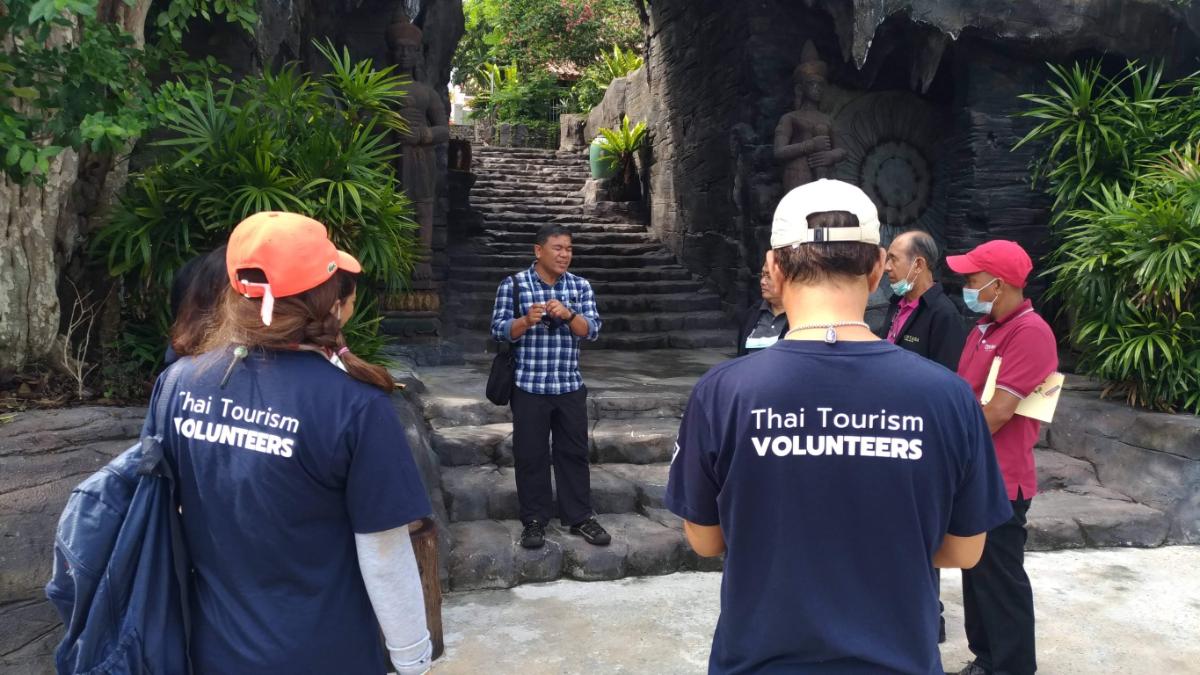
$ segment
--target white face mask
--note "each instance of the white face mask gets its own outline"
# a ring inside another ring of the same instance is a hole
[[[979,293],[988,286],[1000,280],[994,279],[978,289],[963,288],[963,299],[966,306],[972,311],[977,313],[986,315],[991,313],[993,307],[994,301],[979,301]]]

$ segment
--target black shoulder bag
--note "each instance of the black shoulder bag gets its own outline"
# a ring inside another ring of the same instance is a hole
[[[515,380],[516,360],[516,345],[507,341],[500,341],[497,348],[497,352],[492,363],[486,387],[486,396],[489,401],[497,405],[509,405]],[[513,320],[520,319],[520,296],[518,276],[513,274]]]

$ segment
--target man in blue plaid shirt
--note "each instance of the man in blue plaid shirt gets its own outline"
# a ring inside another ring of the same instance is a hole
[[[602,325],[589,281],[568,272],[572,257],[572,233],[560,225],[547,225],[538,232],[534,248],[535,262],[530,268],[505,279],[498,288],[491,323],[492,338],[513,344],[516,355],[515,385],[510,404],[513,415],[513,448],[520,516],[524,526],[520,544],[529,549],[543,546],[546,526],[554,515],[551,470],[553,464],[560,523],[594,545],[608,545],[612,538],[596,520],[591,507],[586,392],[579,369],[579,340],[596,340]],[[514,313],[514,277],[518,284],[519,306]],[[549,450],[553,436],[553,455]]]

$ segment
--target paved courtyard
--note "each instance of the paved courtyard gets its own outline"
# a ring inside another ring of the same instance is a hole
[[[703,673],[717,613],[720,574],[695,572],[594,583],[567,581],[521,586],[513,589],[449,594],[444,608],[447,654],[435,664],[435,673],[517,673],[524,675],[559,673]],[[1200,547],[1167,547],[1158,549],[1118,549],[1031,553],[1027,559],[1037,603],[1039,673],[1050,675],[1200,673]],[[959,574],[946,573],[942,584],[949,634],[942,651],[944,667],[953,673],[970,658],[963,632]]]

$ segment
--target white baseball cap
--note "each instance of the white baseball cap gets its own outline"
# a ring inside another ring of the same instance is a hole
[[[771,248],[776,249],[799,244],[839,241],[860,242],[878,245],[880,241],[880,224],[877,207],[866,193],[856,186],[842,181],[827,179],[821,179],[796,187],[783,197],[776,209],[773,220],[771,234]],[[858,227],[830,228],[810,228],[807,218],[810,214],[842,210],[854,214],[858,220]]]

